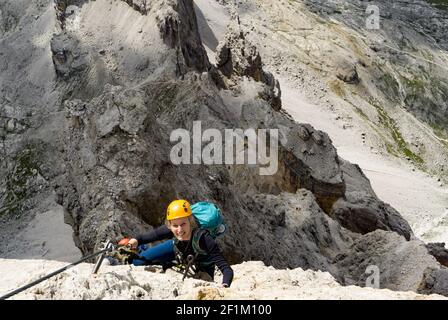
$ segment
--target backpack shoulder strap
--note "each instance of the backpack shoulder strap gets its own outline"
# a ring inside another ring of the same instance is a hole
[[[194,230],[192,237],[192,247],[195,253],[202,255],[206,255],[207,253],[206,251],[200,248],[200,239],[208,232],[207,230],[198,228],[199,229]]]

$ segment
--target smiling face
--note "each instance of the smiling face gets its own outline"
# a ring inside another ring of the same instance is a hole
[[[188,216],[184,218],[180,218],[176,219],[170,221],[169,226],[170,229],[173,233],[176,238],[180,241],[185,241],[190,240],[192,232],[191,224]]]

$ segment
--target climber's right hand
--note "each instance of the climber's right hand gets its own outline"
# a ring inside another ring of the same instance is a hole
[[[133,238],[129,240],[128,245],[131,246],[132,249],[136,249],[138,246],[138,240],[134,238]]]

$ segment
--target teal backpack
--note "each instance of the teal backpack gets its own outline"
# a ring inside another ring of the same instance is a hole
[[[226,232],[226,228],[223,217],[219,208],[215,204],[208,202],[198,202],[191,206],[192,213],[195,219],[198,224],[199,228],[207,230],[211,234],[214,239],[220,236]]]

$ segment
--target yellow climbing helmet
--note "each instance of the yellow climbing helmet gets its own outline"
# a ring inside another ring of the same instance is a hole
[[[192,215],[192,213],[190,205],[188,201],[184,200],[176,200],[172,202],[171,202],[167,209],[167,219],[168,221],[180,218],[188,217]]]

